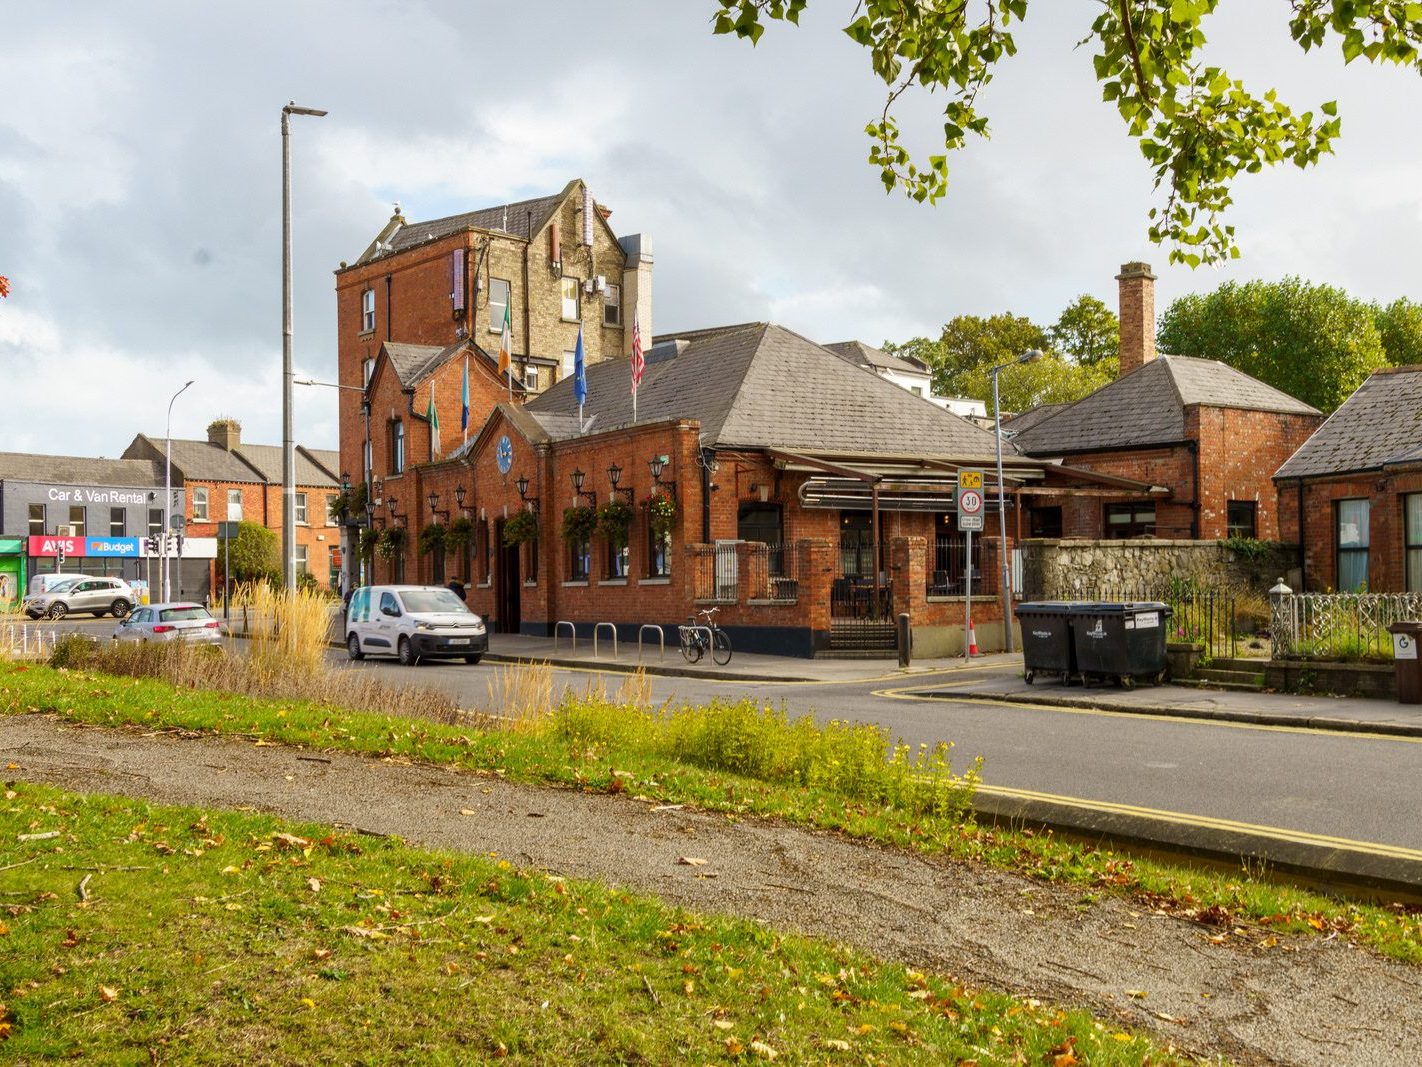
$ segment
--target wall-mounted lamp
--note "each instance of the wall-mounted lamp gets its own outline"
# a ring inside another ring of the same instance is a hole
[[[619,494],[623,494],[630,505],[634,498],[634,490],[630,489],[623,490],[618,488],[622,472],[622,468],[614,462],[608,467],[607,472],[611,487],[610,496],[614,498]]]
[[[464,502],[466,495],[466,489],[461,485],[455,488],[454,493],[456,500],[456,505],[464,512]]]
[[[440,494],[435,491],[430,491],[427,498],[433,518],[437,519],[442,515],[447,523],[450,513],[448,509],[442,510],[438,509],[438,503],[440,499]]]
[[[666,491],[668,495],[675,496],[675,481],[662,481],[662,474],[668,462],[668,457],[664,455],[652,456],[649,462],[649,468],[652,478],[654,489],[660,488]]]
[[[591,505],[595,506],[596,502],[596,495],[595,491],[591,491],[584,492],[582,488],[585,478],[585,473],[580,469],[576,469],[571,473],[570,478],[574,491],[575,502],[583,496],[587,496]]]
[[[527,493],[529,486],[529,479],[524,475],[520,475],[515,484],[520,496],[521,500],[525,502],[531,511],[538,505],[539,497],[529,497]]]

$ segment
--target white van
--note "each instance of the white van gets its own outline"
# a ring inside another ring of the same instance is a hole
[[[488,648],[488,634],[483,620],[475,614],[448,588],[441,586],[392,585],[360,587],[352,595],[346,614],[346,642],[349,658],[357,661],[368,655],[395,655],[403,665],[414,665],[424,658],[462,658],[469,664],[477,664]]]
[[[78,573],[37,573],[31,576],[28,589],[29,595],[46,593],[65,583],[73,583],[81,579],[88,579],[89,575]]]

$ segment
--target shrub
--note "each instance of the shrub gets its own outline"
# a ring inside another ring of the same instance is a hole
[[[444,545],[446,552],[455,555],[460,554],[473,539],[474,531],[473,522],[467,517],[462,517],[453,521],[444,531]]]
[[[617,549],[625,547],[628,542],[632,513],[630,506],[618,496],[603,503],[597,512],[597,529],[608,544]]]
[[[593,507],[583,505],[566,508],[563,515],[562,535],[565,542],[575,545],[589,542],[598,524],[598,513]]]
[[[440,523],[430,523],[420,531],[417,542],[419,553],[423,555],[429,555],[434,553],[436,549],[442,549],[446,543],[446,528]]]
[[[506,546],[510,546],[527,543],[537,540],[539,535],[537,518],[534,512],[530,510],[521,510],[507,520],[503,527],[503,541]]]
[[[406,532],[404,528],[399,526],[391,526],[379,532],[376,550],[383,559],[390,560],[403,551],[406,539]]]

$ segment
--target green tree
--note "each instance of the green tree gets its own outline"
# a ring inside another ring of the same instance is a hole
[[[999,374],[999,403],[1003,413],[1022,412],[1040,404],[1075,402],[1109,383],[1116,378],[1117,365],[1115,360],[1089,365],[1075,363],[1049,351],[1041,360],[1004,368]],[[983,366],[966,375],[964,395],[983,400],[990,416],[993,410],[990,368]]]
[[[1009,362],[1031,349],[1046,349],[1049,344],[1046,332],[1029,319],[1009,313],[1002,313],[985,318],[972,315],[957,316],[945,324],[938,340],[915,338],[901,345],[886,343],[884,349],[892,354],[915,356],[932,369],[932,389],[942,395],[968,396],[970,378],[978,369]]]
[[[1422,305],[1401,297],[1386,307],[1376,307],[1376,324],[1388,362],[1395,366],[1417,365],[1422,364]]]
[[[275,578],[280,572],[280,553],[277,535],[274,531],[254,522],[243,521],[238,524],[237,536],[232,539],[230,547],[231,577],[239,582],[256,581]],[[217,560],[218,571],[221,576],[229,551],[219,544]]]
[[[1227,282],[1210,293],[1187,295],[1172,302],[1161,318],[1158,333],[1159,349],[1173,354],[1217,359],[1329,413],[1346,399],[1370,373],[1387,363],[1376,320],[1377,307],[1353,298],[1341,290],[1291,277],[1278,282]]]
[[[1081,364],[1090,366],[1113,360],[1119,361],[1119,321],[1117,316],[1105,303],[1088,294],[1082,294],[1064,309],[1057,321],[1047,332],[1053,349]]]
[[[1222,221],[1236,176],[1284,162],[1307,167],[1332,150],[1341,128],[1333,101],[1298,113],[1271,90],[1257,96],[1223,69],[1204,62],[1204,22],[1221,0],[1104,0],[1086,39],[1064,38],[1062,48],[1088,44],[1104,100],[1115,106],[1129,136],[1137,141],[1164,199],[1150,210],[1149,238],[1170,245],[1170,261],[1195,265],[1238,256],[1233,227]],[[887,86],[884,108],[865,128],[870,141],[869,161],[888,190],[898,186],[917,201],[934,201],[947,193],[947,154],[916,157],[901,143],[894,105],[909,88],[945,92],[943,146],[947,153],[963,147],[970,136],[988,136],[988,117],[978,109],[979,92],[990,82],[1002,60],[1015,54],[1014,24],[1026,18],[1030,0],[1002,0],[977,6],[962,0],[860,0],[851,9],[845,33],[869,51],[872,70]],[[1304,52],[1332,42],[1348,63],[1358,58],[1421,69],[1422,7],[1406,0],[1289,0],[1288,34]],[[714,32],[759,42],[768,19],[797,23],[810,0],[715,0]]]

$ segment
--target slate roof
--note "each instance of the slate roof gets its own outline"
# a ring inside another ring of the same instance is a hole
[[[828,344],[824,347],[859,366],[877,369],[884,369],[919,375],[929,373],[926,368],[914,362],[895,356],[857,340]]]
[[[1019,435],[1046,419],[1070,407],[1071,403],[1056,403],[1052,404],[1040,404],[1019,414],[1004,418],[1002,424],[1004,431],[1010,430],[1014,433]]]
[[[236,451],[270,483],[281,484],[283,480],[282,461],[282,447],[278,445],[254,445],[242,443]],[[337,473],[314,461],[305,448],[297,447],[294,451],[294,468],[295,484],[299,486],[337,487],[339,483]],[[337,453],[327,451],[326,456],[330,456],[338,469],[339,461]],[[184,469],[190,479],[198,476]]]
[[[435,346],[384,342],[382,346],[403,388],[412,389],[445,362],[467,348],[471,348],[476,357],[481,358],[492,366],[497,367],[496,358],[478,345],[467,340],[462,340],[448,346]],[[515,388],[521,390],[523,386],[521,379],[515,374],[514,379]]]
[[[162,487],[165,481],[162,462],[138,459],[113,459],[0,452],[0,481],[7,480],[45,483],[107,486]]]
[[[677,418],[695,419],[701,424],[703,443],[709,447],[775,448],[795,452],[898,456],[909,452],[929,458],[993,457],[994,435],[795,333],[774,324],[752,323],[661,337],[651,351],[639,392],[638,417],[642,423]],[[597,415],[600,430],[631,423],[630,368],[626,359],[589,365],[587,413]],[[555,439],[577,434],[571,377],[565,378],[528,404],[529,409]]]
[[[405,223],[386,243],[389,250],[398,252],[422,243],[471,228],[502,231],[527,240],[541,228],[543,222],[562,200],[566,194],[566,189],[556,194],[481,209],[422,222]]]
[[[1390,464],[1422,462],[1422,365],[1379,370],[1370,376],[1276,472],[1275,479],[1382,469]]]
[[[1123,449],[1179,442],[1185,439],[1185,408],[1195,405],[1296,414],[1320,414],[1316,409],[1219,361],[1183,356],[1161,356],[1124,376],[1018,434],[1014,441],[1026,454],[1040,456]]]

